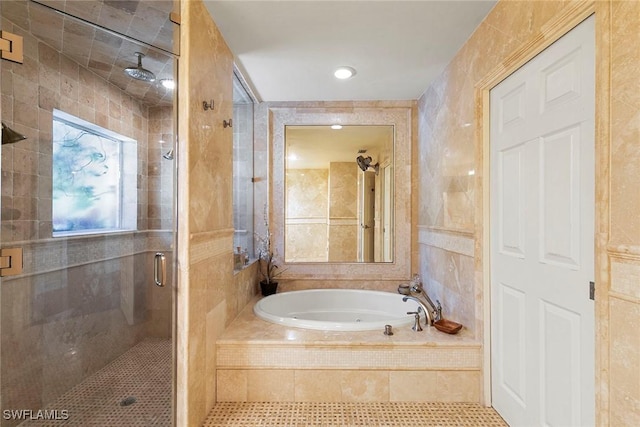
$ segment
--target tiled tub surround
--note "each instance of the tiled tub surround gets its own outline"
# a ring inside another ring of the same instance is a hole
[[[424,287],[433,300],[439,299],[442,305],[445,316],[452,315],[452,319],[466,326],[477,339],[481,339],[480,331],[482,331],[482,307],[480,307],[480,300],[470,298],[474,293],[474,239],[472,234],[440,230],[427,227],[419,226],[418,231],[419,254],[422,262],[420,272]]]
[[[384,335],[383,331],[341,332],[320,331],[283,327],[256,318],[252,311],[254,299],[229,326],[217,341],[217,401],[273,401],[306,402],[314,401],[373,402],[480,402],[482,354],[480,345],[465,329],[457,335],[447,335],[430,327],[421,332],[413,332],[409,326],[395,329],[393,337]]]

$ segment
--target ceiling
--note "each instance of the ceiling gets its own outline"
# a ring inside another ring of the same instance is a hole
[[[339,130],[335,130],[328,126],[286,126],[286,147],[287,169],[328,169],[331,162],[351,162],[355,165],[359,150],[367,150],[362,156],[373,156],[373,164],[377,161],[376,154],[393,144],[394,127],[390,125],[372,126],[344,126]]]
[[[250,1],[204,0],[207,8],[235,56],[236,64],[260,101],[401,100],[418,99],[431,83],[442,71],[494,5],[495,1],[418,0],[410,1],[391,0],[383,1],[276,1],[272,0]],[[335,68],[344,65],[354,67],[358,73],[349,80],[341,81],[332,76]]]
[[[236,64],[260,101],[396,100],[417,99],[452,58],[493,6],[495,1],[474,0],[354,1],[281,1],[269,0],[253,1],[203,0],[236,58]],[[158,79],[171,78],[173,71],[173,34],[176,27],[168,18],[174,6],[173,0],[36,0],[48,7],[26,0],[2,0],[2,15],[38,38],[148,105],[170,105],[173,95],[157,83],[151,84],[126,78],[121,70],[135,65],[134,51],[146,53],[142,65],[155,73]],[[357,74],[349,80],[339,81],[333,77],[334,68],[341,65],[356,67]],[[97,25],[114,29],[131,38],[126,39],[77,20],[55,13],[54,8]]]
[[[170,0],[146,1],[68,0],[11,1],[1,0],[0,4],[2,17],[23,29],[77,63],[115,85],[134,98],[149,106],[172,106],[173,92],[161,86],[160,79],[173,79],[173,56],[167,51],[172,47],[174,25],[168,18],[174,3]],[[136,51],[146,54],[142,66],[156,74],[156,81],[152,83],[136,80],[125,75],[123,69],[137,66]],[[101,26],[122,32],[127,38],[105,30]],[[58,10],[74,16],[62,15]],[[81,20],[89,21],[92,25]]]

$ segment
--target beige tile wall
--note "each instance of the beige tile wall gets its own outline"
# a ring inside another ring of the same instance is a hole
[[[599,338],[602,354],[608,354],[609,359],[604,358],[600,369],[611,372],[609,377],[602,375],[601,393],[603,413],[608,407],[609,419],[604,413],[600,419],[612,425],[634,425],[640,423],[640,334],[634,326],[640,323],[640,211],[640,93],[638,89],[638,77],[640,70],[640,3],[633,1],[612,1],[598,8],[596,13],[609,14],[609,20],[600,19],[608,25],[600,30],[598,52],[606,60],[609,52],[611,78],[609,110],[611,121],[603,125],[610,133],[607,141],[610,152],[610,162],[605,157],[601,161],[600,175],[603,179],[604,194],[600,194],[600,203],[606,204],[606,175],[610,172],[609,219],[603,221],[602,233],[605,237],[609,231],[607,248],[610,268],[606,270],[606,263],[602,264],[603,278],[610,277],[608,307],[602,311],[609,314],[609,329],[601,328]],[[598,282],[597,286],[602,287],[602,297],[607,287],[607,283]],[[606,118],[606,108],[600,111]],[[604,84],[600,91],[607,90]],[[605,297],[601,304],[607,303]]]
[[[233,226],[232,211],[233,139],[232,128],[223,128],[223,120],[231,119],[233,110],[232,85],[233,57],[201,0],[181,2],[181,25],[179,75],[179,89],[181,96],[179,107],[179,175],[178,216],[183,219],[178,225],[179,243],[177,322],[177,392],[176,425],[201,425],[216,400],[216,362],[215,345],[217,337],[257,291],[255,264],[233,276]],[[214,110],[203,110],[203,102],[212,100],[216,103]]]
[[[329,175],[327,169],[288,169],[286,173],[287,209],[285,257],[288,261],[311,262],[322,262],[327,260],[327,248],[328,192],[328,179]]]
[[[441,75],[426,91],[419,101],[419,131],[418,158],[423,167],[418,173],[418,224],[423,236],[420,242],[420,269],[429,287],[441,292],[445,311],[450,301],[457,301],[458,308],[454,312],[473,313],[477,337],[482,337],[483,303],[482,267],[476,270],[476,277],[467,274],[461,287],[456,284],[456,278],[462,278],[459,261],[451,270],[452,275],[436,276],[448,259],[472,257],[477,266],[482,266],[482,241],[473,232],[482,229],[481,221],[474,214],[482,211],[477,193],[483,183],[474,159],[480,134],[475,127],[474,110],[481,111],[482,105],[476,105],[475,85],[493,71],[507,65],[507,59],[527,43],[534,43],[553,30],[552,21],[567,20],[589,8],[596,13],[596,100],[596,147],[597,151],[596,184],[597,336],[596,379],[597,425],[637,425],[640,405],[640,347],[637,330],[628,326],[637,321],[640,282],[634,280],[640,273],[640,224],[637,213],[640,208],[640,123],[637,118],[640,101],[637,78],[640,67],[640,3],[633,1],[568,2],[564,1],[527,2],[502,0],[497,4]],[[469,170],[476,170],[475,178],[469,179]],[[473,253],[464,248],[475,247]]]
[[[355,163],[331,162],[329,168],[329,221],[328,225],[329,245],[328,262],[357,262],[357,233],[358,215],[357,210],[358,168]]]

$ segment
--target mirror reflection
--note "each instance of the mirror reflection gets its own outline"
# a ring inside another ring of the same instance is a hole
[[[285,173],[285,259],[286,263],[307,262],[336,262],[350,263],[393,262],[394,227],[393,164],[394,127],[390,125],[315,126],[285,126]]]

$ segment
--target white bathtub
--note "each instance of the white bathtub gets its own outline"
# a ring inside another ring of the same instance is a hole
[[[407,315],[407,311],[416,311],[417,303],[411,301],[407,302],[402,301],[403,295],[387,292],[363,290],[327,289],[285,292],[271,295],[260,300],[254,305],[254,313],[261,319],[282,325],[308,329],[342,331],[384,330],[384,325],[391,325],[395,327],[411,325],[414,319],[414,315]]]

